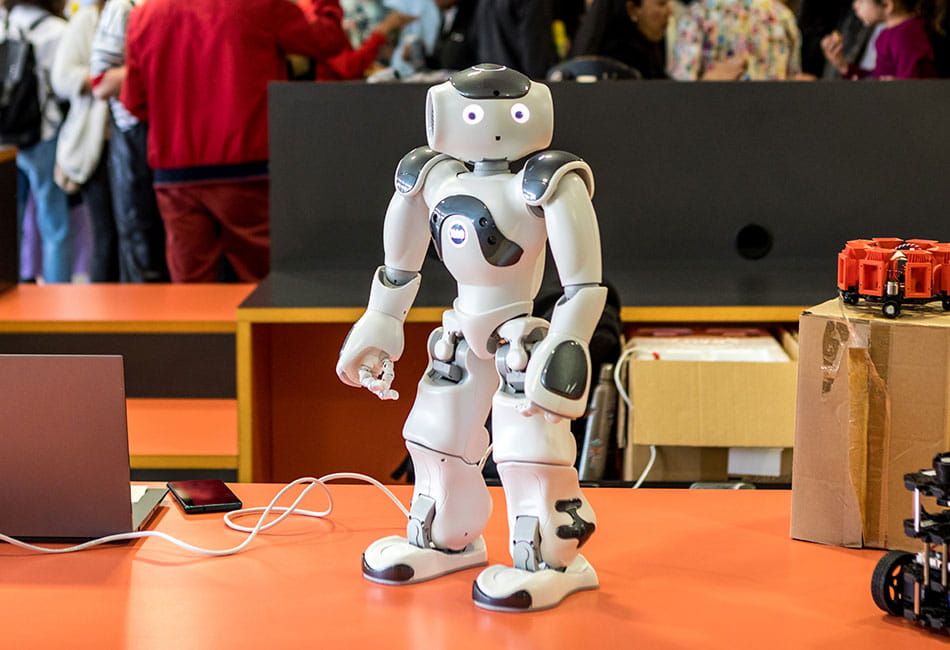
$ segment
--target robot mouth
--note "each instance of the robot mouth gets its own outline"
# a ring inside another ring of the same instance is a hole
[[[500,135],[496,135],[495,137],[495,141],[501,141],[502,137]]]

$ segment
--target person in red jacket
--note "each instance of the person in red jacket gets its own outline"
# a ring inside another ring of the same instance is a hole
[[[205,282],[219,280],[223,257],[241,281],[260,281],[269,272],[269,250],[267,82],[286,79],[286,53],[324,59],[341,52],[347,40],[340,26],[341,9],[337,0],[316,0],[313,19],[308,21],[299,7],[286,0],[243,0],[237,5],[231,0],[151,0],[135,8],[128,21],[126,74],[119,101],[134,115],[149,122],[148,163],[153,168],[157,202],[167,233],[166,253],[172,282]]]
[[[392,9],[374,28],[368,37],[356,49],[348,42],[340,53],[332,57],[315,61],[315,80],[322,81],[358,80],[366,77],[375,62],[383,46],[387,44],[390,35],[399,31],[406,25],[416,20],[415,16],[407,15]],[[309,21],[318,19],[319,0],[299,0],[298,4]]]

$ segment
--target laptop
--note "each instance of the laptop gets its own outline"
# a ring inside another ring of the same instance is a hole
[[[152,516],[167,490],[163,488],[140,489],[130,485],[129,455],[123,361],[122,356],[50,355],[0,355],[0,532],[19,539],[38,541],[75,541],[140,530]]]

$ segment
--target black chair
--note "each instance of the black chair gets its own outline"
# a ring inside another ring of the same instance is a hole
[[[612,80],[639,80],[643,77],[638,70],[613,58],[593,55],[582,55],[565,60],[554,66],[547,72],[546,79],[551,82],[570,81],[590,82]]]

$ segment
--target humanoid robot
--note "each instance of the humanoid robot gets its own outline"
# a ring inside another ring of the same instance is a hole
[[[483,569],[473,585],[473,601],[488,610],[525,611],[554,607],[569,593],[598,587],[597,573],[578,551],[595,529],[595,514],[580,489],[574,463],[577,448],[568,424],[585,411],[590,378],[588,343],[605,305],[599,233],[592,203],[593,179],[589,166],[576,156],[556,150],[535,154],[516,175],[509,163],[550,146],[553,133],[553,108],[549,88],[509,68],[481,63],[428,90],[426,106],[427,147],[416,148],[400,161],[384,224],[385,264],[374,273],[367,310],[352,328],[341,350],[336,372],[345,384],[366,387],[383,399],[395,399],[393,364],[403,354],[403,323],[418,291],[421,269],[430,239],[457,285],[458,296],[428,340],[429,363],[403,431],[416,476],[406,536],[387,537],[370,544],[363,556],[364,577],[385,584],[409,584],[488,563],[482,532],[493,506],[480,470],[490,446],[485,423],[491,411],[492,451],[506,496],[512,566],[496,565]],[[550,246],[564,292],[549,322],[529,315],[542,280],[546,242]]]

